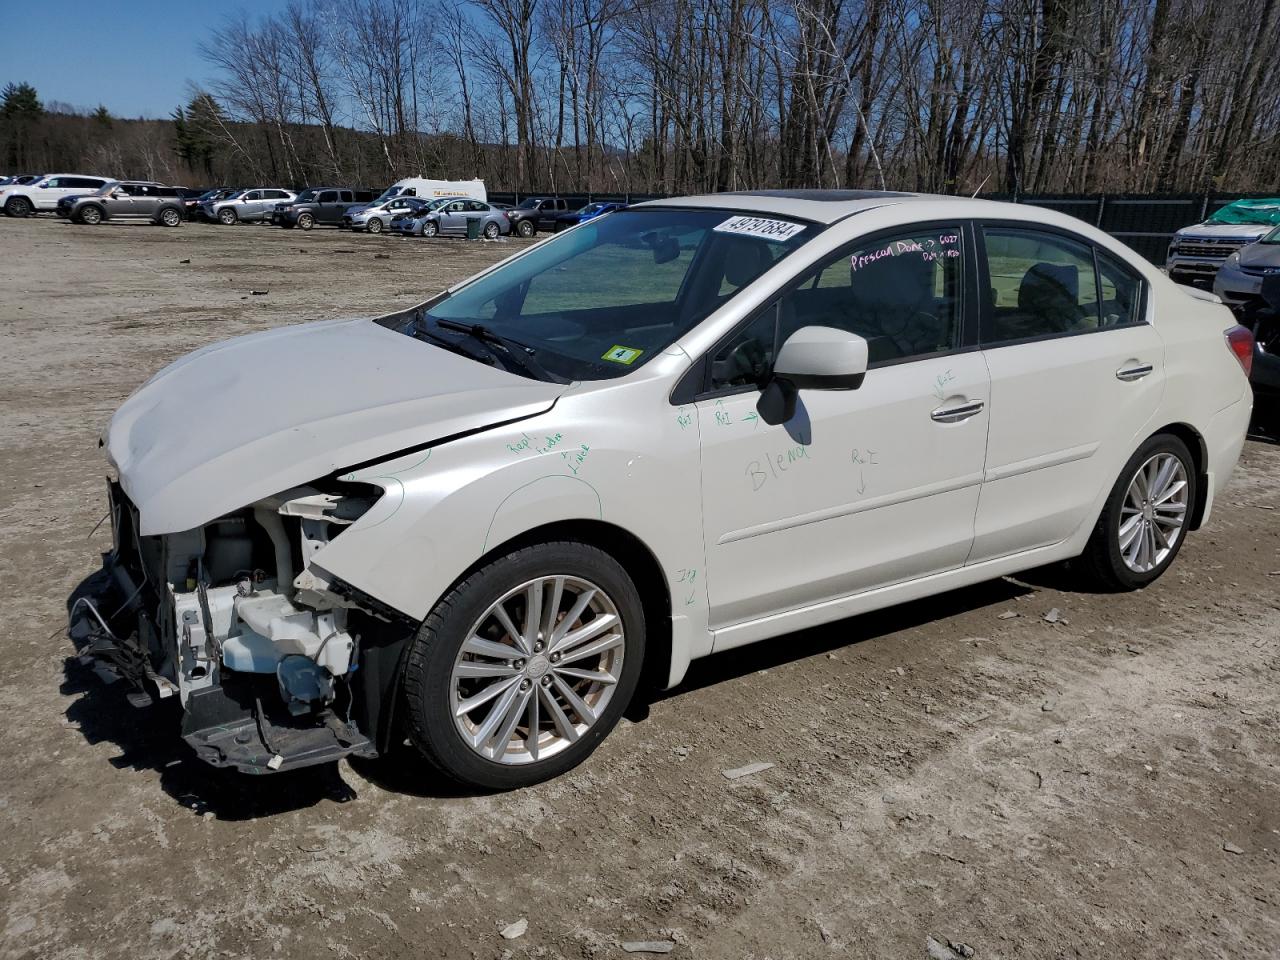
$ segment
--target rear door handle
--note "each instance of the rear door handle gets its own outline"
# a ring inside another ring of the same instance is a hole
[[[968,419],[980,413],[984,408],[984,402],[980,400],[973,400],[954,406],[938,408],[931,412],[931,417],[935,422],[944,423],[957,423]]]
[[[1116,371],[1116,379],[1126,382],[1130,382],[1139,380],[1153,372],[1154,368],[1152,364],[1146,363],[1122,368]]]

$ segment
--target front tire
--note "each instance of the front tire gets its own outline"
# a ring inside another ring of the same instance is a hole
[[[374,217],[376,218],[370,218],[366,225],[367,231],[372,234],[377,234],[381,233],[383,229],[383,225],[381,219]]]
[[[423,224],[422,235],[427,238],[432,238],[438,235],[439,229],[438,224],[433,221],[427,221]]]
[[[1130,458],[1113,487],[1081,559],[1087,577],[1106,590],[1123,591],[1141,589],[1157,579],[1172,564],[1185,539],[1198,493],[1199,479],[1192,456],[1183,440],[1170,434],[1158,434],[1148,439]]]
[[[220,211],[217,216],[219,221],[224,225],[228,226],[236,224],[239,218],[235,210],[227,208]]]
[[[101,209],[92,205],[88,205],[78,212],[77,218],[80,223],[88,225],[98,225],[103,219],[103,213]]]
[[[476,787],[502,790],[528,786],[567,772],[589,756],[620,719],[640,679],[645,643],[644,614],[638,591],[622,565],[600,549],[572,540],[528,546],[495,560],[471,574],[447,594],[426,618],[413,642],[402,680],[409,738],[428,761],[451,778]]]
[[[314,217],[309,214],[303,214],[298,217],[297,226],[304,231],[308,231],[312,229],[314,225]]]
[[[528,220],[520,220],[516,229],[519,236],[526,239],[534,236],[536,229],[533,223]]]

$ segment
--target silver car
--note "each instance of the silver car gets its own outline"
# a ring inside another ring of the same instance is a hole
[[[238,222],[251,222],[268,220],[277,203],[292,202],[297,196],[294,192],[278,188],[250,188],[237,192],[222,200],[203,204],[199,207],[201,216],[207,220],[219,222],[225,225],[232,225]]]
[[[373,234],[380,233],[390,226],[391,222],[396,216],[411,213],[416,213],[424,208],[428,201],[409,196],[398,196],[389,199],[358,207],[349,208],[342,218],[340,226],[355,231],[364,230]]]
[[[455,198],[445,197],[439,197],[425,202],[425,206],[415,211],[405,211],[394,216],[388,228],[388,233],[406,236],[422,236],[425,223],[429,214],[444,205],[451,202]]]
[[[454,200],[441,206],[427,215],[420,233],[427,238],[442,235],[467,235],[469,221],[480,220],[480,234],[487,240],[510,234],[512,227],[510,218],[506,212],[494,208],[487,203],[467,198]]]
[[[76,223],[94,225],[109,220],[143,220],[171,227],[181,226],[184,218],[183,201],[183,188],[164,185],[148,181],[122,181],[109,184],[89,195],[65,197],[59,203],[58,214]]]

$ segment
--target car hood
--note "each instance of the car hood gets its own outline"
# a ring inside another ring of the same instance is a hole
[[[1253,224],[1230,224],[1202,223],[1177,230],[1177,238],[1202,237],[1207,238],[1256,240],[1274,228],[1273,226]]]
[[[248,504],[347,467],[452,436],[544,412],[551,407],[565,386],[527,379],[404,336],[369,320],[341,320],[304,324],[248,335],[205,347],[164,368],[128,398],[111,419],[104,437],[105,451],[141,516],[140,533],[148,535],[191,529]]]
[[[1238,262],[1240,266],[1257,268],[1270,267],[1280,268],[1280,243],[1254,243],[1240,249]]]

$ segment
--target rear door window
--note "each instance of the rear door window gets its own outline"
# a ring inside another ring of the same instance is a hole
[[[1058,336],[1098,329],[1101,324],[1101,308],[1092,247],[1055,233],[987,226],[983,231],[985,246],[990,300],[984,318],[982,340],[986,345],[1050,336]]]
[[[337,202],[337,192],[330,190],[321,192],[317,198],[317,202],[322,203],[332,203]]]

